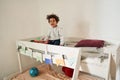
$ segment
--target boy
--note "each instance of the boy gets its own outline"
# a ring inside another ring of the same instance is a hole
[[[50,25],[51,26],[47,36],[46,39],[45,43],[51,44],[54,45],[64,45],[63,35],[62,28],[57,25],[59,21],[59,17],[58,16],[54,14],[49,14],[51,15],[47,15],[47,17],[46,17],[48,21],[48,22]]]

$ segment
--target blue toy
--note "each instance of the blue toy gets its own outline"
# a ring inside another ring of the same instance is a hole
[[[33,77],[37,76],[39,74],[39,70],[35,67],[33,67],[29,70],[29,74]]]

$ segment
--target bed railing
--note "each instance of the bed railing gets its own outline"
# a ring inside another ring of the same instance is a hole
[[[59,46],[46,44],[38,43],[40,44],[31,42],[23,41],[19,41],[17,44],[18,50],[20,46],[24,48],[30,48],[34,50],[38,50],[46,52],[43,54],[48,55],[63,55],[66,57],[64,58],[66,62],[65,63],[64,65],[60,65],[62,66],[66,66],[74,69],[72,80],[77,80],[78,76],[80,63],[81,57],[81,55],[80,48],[71,47]],[[18,55],[19,67],[20,72],[22,72],[23,71],[22,66],[20,53],[18,51]]]

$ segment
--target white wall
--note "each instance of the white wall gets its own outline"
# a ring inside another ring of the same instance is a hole
[[[49,26],[48,22],[47,24],[46,15],[49,14],[54,13],[58,15],[60,18],[59,26],[63,27],[64,31],[65,35],[64,33],[65,36],[80,37],[87,37],[89,32],[89,28],[90,24],[92,24],[94,19],[93,14],[94,16],[94,8],[96,7],[94,1],[95,0],[58,0],[60,1],[52,0],[41,0],[41,5],[40,3],[41,11],[40,9],[41,17],[40,15],[41,19],[41,27],[42,25],[41,31],[42,29],[41,34],[43,34],[43,35],[47,33],[47,30]]]
[[[120,40],[120,38],[118,34],[120,34],[119,30],[120,22],[119,24],[120,18],[120,7],[119,5],[120,1],[118,0],[62,0],[58,1],[54,0],[47,1],[49,0],[41,0],[41,6],[40,4],[41,10],[41,27],[42,25],[41,31],[42,29],[41,34],[46,34],[49,24],[48,24],[46,19],[45,19],[47,14],[51,13],[55,13],[59,16],[60,16],[61,21],[60,21],[59,25],[63,27],[64,29],[65,36],[70,36],[79,37],[90,38],[107,39],[113,39]]]
[[[91,37],[94,38],[107,39],[111,40],[112,39],[116,40],[120,40],[120,35],[119,37],[120,31],[119,32],[120,28],[120,21],[119,23],[120,19],[120,7],[119,3],[120,5],[120,0],[99,0],[97,1],[96,12],[96,18],[95,25],[93,26],[91,26],[91,31],[90,29],[91,33]]]
[[[40,36],[40,13],[39,0],[0,0],[0,80],[2,80],[3,77],[9,74],[18,70],[18,65],[16,49],[16,44],[15,44],[17,40],[26,38]],[[29,59],[25,59],[26,64],[27,63],[30,63]]]

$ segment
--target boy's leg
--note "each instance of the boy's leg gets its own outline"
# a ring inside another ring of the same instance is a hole
[[[49,40],[48,43],[49,44],[53,44],[53,40]]]
[[[52,45],[60,45],[60,39],[56,40],[54,40],[54,44]]]

